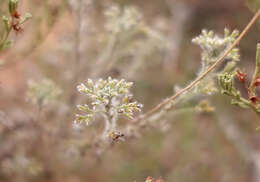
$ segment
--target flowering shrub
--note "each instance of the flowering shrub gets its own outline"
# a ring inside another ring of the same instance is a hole
[[[219,2],[212,8],[210,3],[203,1],[148,1],[129,1],[113,0],[25,1],[9,0],[0,2],[0,13],[4,15],[0,32],[0,42],[1,60],[7,60],[0,66],[0,181],[20,182],[41,181],[59,182],[99,181],[132,181],[137,178],[141,182],[148,173],[157,176],[161,175],[168,181],[247,181],[252,178],[256,181],[260,181],[260,165],[257,134],[249,135],[255,126],[256,117],[260,114],[260,101],[258,90],[260,83],[260,44],[257,45],[256,58],[256,65],[246,64],[244,69],[239,68],[245,59],[242,55],[250,45],[238,47],[239,43],[260,16],[260,9],[242,32],[224,29],[224,35],[203,29],[199,35],[190,40],[200,26],[196,18],[203,22],[204,18],[200,13],[210,12],[211,8],[218,14]],[[27,31],[23,31],[23,26],[32,16],[28,13],[19,13],[24,9],[28,9],[36,17],[31,20],[33,26]],[[231,104],[256,112],[237,110],[224,102],[227,97],[232,99]],[[22,34],[13,49],[4,52],[11,44],[14,36]],[[147,177],[144,182],[164,182],[162,178]],[[251,66],[255,68],[252,80],[244,70],[250,70]],[[195,45],[201,47],[201,54],[189,50]],[[249,6],[258,9],[258,2],[249,1]],[[190,79],[190,83],[185,86],[178,82]],[[191,20],[188,29],[184,28],[187,20]],[[253,177],[246,173],[252,168]],[[254,122],[243,122],[249,118]],[[237,7],[231,10],[243,11]],[[179,36],[189,37],[182,40]],[[228,5],[219,9],[227,9]]]

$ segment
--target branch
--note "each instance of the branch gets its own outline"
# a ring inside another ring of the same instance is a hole
[[[257,20],[260,16],[260,8],[251,20],[247,25],[239,36],[235,41],[225,52],[209,69],[204,72],[197,78],[187,86],[172,96],[163,101],[155,107],[146,113],[140,116],[135,120],[133,121],[135,122],[139,121],[141,119],[145,119],[152,115],[154,113],[158,111],[163,107],[169,103],[174,100],[181,95],[192,88],[198,83],[205,77],[213,70],[215,69],[217,65],[221,63],[224,59],[231,51],[232,49],[238,45],[241,40],[248,32],[251,27],[255,24]]]

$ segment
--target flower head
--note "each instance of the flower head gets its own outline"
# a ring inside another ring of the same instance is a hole
[[[101,79],[95,82],[89,78],[85,84],[83,83],[77,86],[77,90],[81,93],[89,97],[92,102],[90,104],[78,105],[77,107],[80,111],[86,113],[82,115],[76,115],[76,120],[74,121],[81,124],[84,120],[88,125],[90,121],[91,122],[96,114],[104,114],[108,115],[112,117],[118,114],[123,115],[131,119],[132,119],[135,111],[141,111],[142,105],[137,102],[133,100],[129,90],[133,84],[132,82],[128,82],[123,79],[119,80],[109,77],[105,80]]]

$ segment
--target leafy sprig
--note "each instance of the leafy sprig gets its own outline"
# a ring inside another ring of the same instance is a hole
[[[237,70],[229,72],[224,72],[218,75],[219,85],[221,88],[221,93],[229,96],[232,97],[232,104],[237,105],[242,108],[252,108],[256,113],[260,114],[260,100],[256,92],[256,88],[260,86],[260,79],[259,81],[260,75],[260,44],[258,44],[257,47],[256,59],[256,63],[255,72],[249,85],[246,81],[246,78],[247,74],[237,69]],[[240,83],[242,83],[246,90],[247,90],[248,96],[247,98],[243,98],[240,93],[240,91],[236,88],[234,84],[234,79],[236,78],[238,79]]]
[[[12,45],[12,41],[7,39],[10,37],[9,36],[12,31],[18,33],[22,32],[23,31],[22,26],[25,22],[31,18],[33,16],[29,13],[27,13],[24,15],[22,17],[18,11],[19,0],[8,0],[8,5],[9,15],[7,16],[2,16],[2,20],[4,27],[3,35],[2,36],[0,40],[0,51],[4,50],[8,48]]]
[[[108,136],[109,132],[114,132],[115,128],[116,130],[118,116],[123,115],[132,120],[135,112],[141,111],[142,105],[135,101],[133,101],[133,97],[130,93],[129,89],[131,88],[133,84],[132,82],[128,82],[123,79],[119,80],[109,77],[107,80],[100,79],[95,82],[89,78],[86,84],[82,83],[77,86],[77,90],[81,93],[87,96],[91,99],[91,103],[89,104],[78,105],[77,108],[84,114],[76,114],[76,118],[74,122],[76,124],[80,124],[84,122],[88,125],[92,121],[94,120],[94,117],[100,115],[104,117],[105,123],[105,128],[103,136]]]

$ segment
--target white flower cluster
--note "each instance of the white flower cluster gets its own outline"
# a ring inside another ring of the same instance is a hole
[[[202,30],[202,32],[199,36],[192,39],[192,42],[198,45],[202,48],[203,52],[202,53],[202,60],[203,66],[207,67],[213,64],[225,51],[229,46],[231,46],[239,34],[238,30],[234,30],[231,34],[228,29],[225,29],[224,32],[225,34],[223,38],[222,38],[217,35],[212,31]],[[238,61],[240,57],[238,48],[235,48],[227,55],[226,59],[230,59],[234,61]]]
[[[127,31],[133,30],[143,25],[142,21],[143,17],[135,7],[125,7],[125,8],[121,10],[118,6],[111,6],[106,12],[105,10],[105,15],[107,18],[107,22],[105,26],[107,30],[113,32],[113,33],[117,33]]]
[[[112,122],[111,120],[117,120],[111,118],[115,118],[118,114],[127,116],[128,118],[132,119],[134,112],[141,111],[142,105],[132,100],[132,96],[129,94],[129,90],[133,83],[131,82],[126,82],[124,79],[118,80],[110,77],[106,80],[100,79],[95,83],[89,78],[86,85],[82,83],[77,86],[77,90],[81,93],[85,94],[92,99],[91,106],[90,108],[87,104],[77,106],[79,110],[85,113],[84,115],[76,115],[76,119],[74,122],[77,124],[84,122],[88,125],[90,121],[92,121],[95,114],[100,114],[104,116],[105,120],[109,120],[108,122]],[[113,121],[114,125],[116,121]]]
[[[233,44],[239,34],[237,30],[234,30],[231,34],[228,29],[225,29],[224,32],[225,34],[223,38],[218,36],[212,31],[202,30],[202,32],[199,36],[192,39],[192,42],[200,46],[202,50],[201,58],[202,60],[202,66],[199,75],[207,70],[210,66],[216,62],[219,57],[223,55],[226,50]],[[215,74],[210,74],[207,78],[203,79],[196,87],[196,91],[199,93],[202,93],[207,95],[211,95],[217,92],[218,90],[215,86],[215,82],[214,78]],[[231,64],[233,65],[237,64],[234,62],[239,61],[240,56],[238,48],[233,48],[231,52],[227,55],[225,59],[229,59]]]

